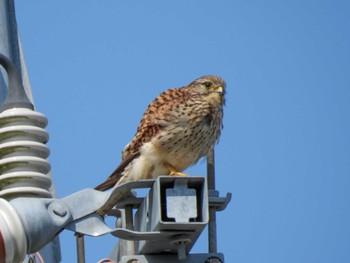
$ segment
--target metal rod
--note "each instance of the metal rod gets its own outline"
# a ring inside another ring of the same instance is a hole
[[[208,153],[207,158],[207,176],[208,190],[215,190],[215,162],[214,157],[215,159],[214,149],[213,149]]]
[[[77,233],[76,236],[77,254],[77,262],[80,263],[85,263],[85,254],[84,239],[84,235]]]
[[[11,61],[11,60],[4,55],[0,53],[0,63],[2,67],[6,70],[8,78],[8,91],[4,102],[1,106],[1,112],[7,109],[16,108],[28,108],[33,110],[34,108],[32,104],[28,98],[25,92],[20,75],[15,65]]]
[[[130,230],[134,230],[133,221],[133,208],[131,205],[127,205],[126,207],[125,205],[125,223],[126,229]],[[127,255],[135,255],[135,246],[134,241],[130,240],[127,240],[125,241],[126,245],[126,251]]]
[[[209,207],[209,213],[208,234],[208,249],[209,253],[217,253],[217,241],[216,220],[216,212],[215,207]],[[208,153],[207,158],[207,176],[208,190],[209,196],[217,195],[217,193],[215,189],[215,159],[214,148]]]
[[[19,72],[19,75],[22,76],[21,71],[21,66],[20,62],[18,37],[17,28],[14,5],[14,0],[0,0],[0,52],[10,59],[9,60],[15,64],[15,66]],[[0,68],[0,104],[4,101],[8,90],[5,72]]]
[[[18,36],[17,23],[16,21],[14,0],[0,0],[0,18],[1,24],[0,22],[1,27],[0,34],[0,53],[2,53],[6,56],[10,58],[10,59],[15,65],[21,76],[22,76],[21,68],[20,51]]]
[[[209,253],[217,253],[217,242],[216,223],[216,213],[215,208],[209,208],[209,214],[208,233],[208,240],[209,244],[208,245],[208,249]]]
[[[128,256],[135,255],[135,244],[133,240],[129,240],[121,239],[119,241],[119,245],[118,262],[124,256]],[[133,221],[133,206],[131,205],[127,205],[122,209],[121,210],[123,214],[122,217],[123,218],[122,227],[123,228],[130,230],[134,230]]]

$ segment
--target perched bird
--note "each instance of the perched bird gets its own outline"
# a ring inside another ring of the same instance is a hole
[[[224,98],[226,85],[222,78],[208,75],[197,79],[188,85],[177,89],[168,89],[156,97],[154,101],[150,103],[143,116],[139,124],[135,135],[131,142],[127,144],[122,153],[122,161],[112,174],[101,184],[94,189],[103,191],[125,182],[148,179],[153,179],[160,175],[186,175],[181,172],[194,164],[202,157],[206,156],[219,138],[222,127]]]

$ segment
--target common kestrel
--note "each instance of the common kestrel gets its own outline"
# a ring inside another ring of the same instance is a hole
[[[122,153],[122,161],[112,174],[101,184],[95,188],[102,191],[125,182],[138,180],[151,179],[155,178],[160,175],[186,175],[181,172],[198,161],[202,157],[206,156],[219,138],[222,129],[223,109],[226,83],[220,77],[208,75],[197,79],[188,85],[177,89],[168,89],[156,97],[154,101],[150,103],[143,116],[138,126],[136,134],[130,143],[126,145]]]

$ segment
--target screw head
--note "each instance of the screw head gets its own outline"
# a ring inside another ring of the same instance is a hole
[[[66,216],[68,212],[67,211],[66,207],[62,204],[59,202],[54,202],[53,207],[52,205],[52,210],[55,215],[62,217]]]
[[[211,257],[207,259],[206,259],[205,263],[222,263],[221,259],[216,257]]]

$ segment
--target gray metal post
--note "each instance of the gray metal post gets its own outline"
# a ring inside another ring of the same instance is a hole
[[[77,262],[80,263],[85,263],[85,252],[84,239],[84,235],[77,233],[76,236],[77,255]]]
[[[216,211],[215,207],[209,207],[209,213],[208,234],[208,249],[209,253],[217,253],[217,243],[216,222]],[[207,156],[207,174],[208,192],[209,196],[218,196],[218,194],[215,189],[215,168],[214,153],[214,149],[212,149]]]
[[[21,75],[21,64],[19,47],[17,27],[15,16],[14,1],[12,0],[0,0],[0,26],[1,24],[0,31],[0,52],[10,58],[10,60],[16,65]]]
[[[127,205],[125,208],[125,228],[129,230],[134,230],[133,221],[133,208],[131,205]],[[126,248],[126,254],[129,255],[134,255],[135,253],[135,248],[134,241],[132,240],[127,240],[126,242],[125,240]]]
[[[17,69],[22,80],[23,86],[29,100],[33,103],[33,100],[31,92],[30,84],[28,79],[27,72],[22,49],[17,30],[17,26],[15,14],[14,0],[0,0],[0,52],[10,59]],[[4,73],[3,69],[1,69],[0,74],[0,105],[4,100],[7,93],[7,82]]]

